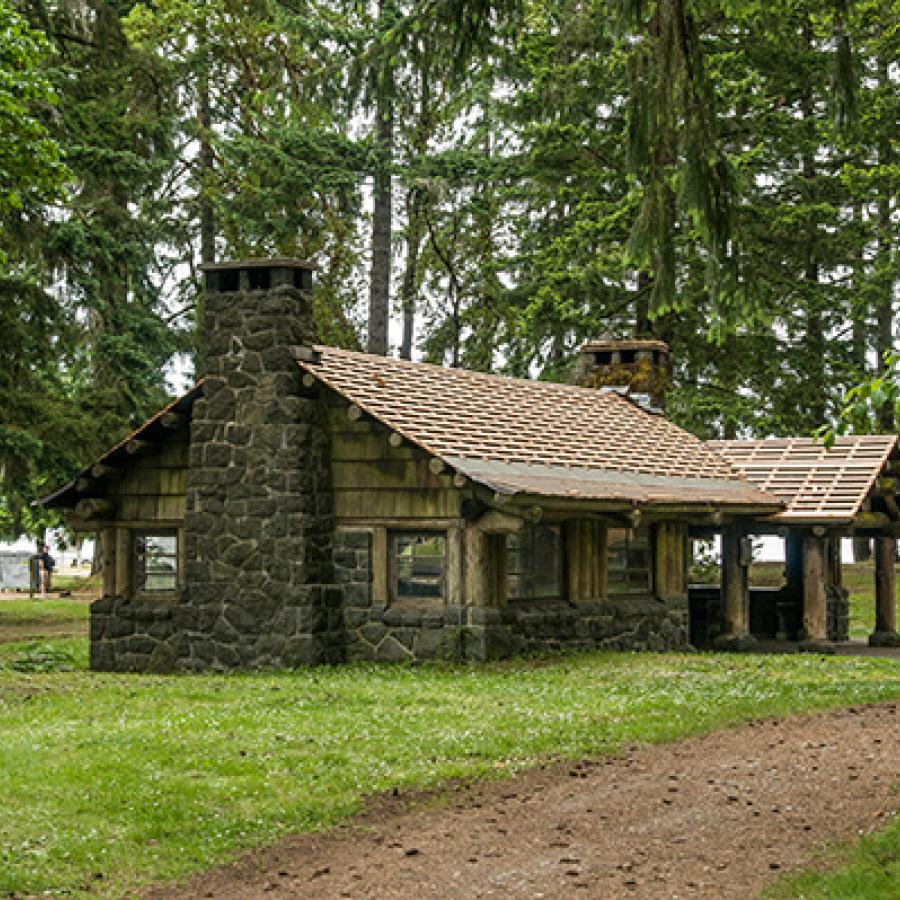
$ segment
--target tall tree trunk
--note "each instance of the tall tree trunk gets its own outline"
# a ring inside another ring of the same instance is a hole
[[[867,308],[851,308],[852,321],[851,350],[853,371],[852,378],[856,381],[863,380],[867,366],[866,354],[867,346]],[[872,547],[870,538],[852,537],[852,550],[854,561],[858,563],[870,560],[872,556]],[[860,247],[860,252],[854,262],[854,294],[858,299],[865,279],[864,261]],[[854,220],[861,229],[863,215],[862,204],[858,202],[854,204]]]
[[[400,358],[411,360],[414,340],[418,285],[418,270],[419,256],[425,235],[425,224],[422,207],[425,201],[421,189],[410,186],[406,192],[407,230],[406,235],[406,259],[401,290],[401,301],[403,324]],[[424,55],[420,60],[420,81],[419,114],[413,144],[414,153],[422,158],[427,152],[432,123],[430,63]]]
[[[876,366],[878,373],[884,373],[887,368],[885,354],[894,350],[893,317],[893,302],[896,273],[892,262],[893,250],[891,240],[891,201],[894,187],[889,180],[879,191],[877,220],[878,234],[878,245],[876,263],[877,280],[880,295],[877,308],[876,349],[877,358]],[[878,142],[878,162],[887,179],[887,172],[892,158],[890,137],[883,130]],[[886,401],[877,413],[879,429],[885,433],[893,433],[895,426],[893,405]],[[878,62],[880,86],[887,91],[890,85],[887,61],[881,57]]]
[[[811,428],[824,425],[827,406],[825,370],[825,359],[826,347],[823,321],[818,288],[820,271],[815,249],[817,236],[813,225],[806,238],[806,257],[803,270],[803,279],[808,285],[805,296],[804,376],[807,398],[804,420]],[[814,138],[815,132],[813,100],[808,89],[800,99],[800,111],[805,128],[803,134],[804,142],[801,163],[803,181],[811,191],[816,175]],[[812,47],[812,37],[811,24],[807,21],[803,26],[804,49],[808,53]]]
[[[388,351],[388,336],[390,312],[391,238],[392,222],[392,164],[394,135],[393,128],[393,99],[394,83],[393,70],[389,63],[385,62],[376,86],[376,125],[377,155],[373,194],[373,226],[372,235],[367,349],[369,353],[386,355]],[[391,0],[382,0],[379,4],[379,25],[384,27],[391,9]]]
[[[866,354],[868,341],[867,328],[868,310],[860,304],[859,300],[865,280],[865,264],[862,251],[862,245],[854,258],[853,271],[853,291],[854,301],[851,305],[850,313],[852,318],[851,329],[851,352],[852,378],[856,383],[865,377],[867,366]],[[862,204],[857,201],[854,205],[853,219],[859,229],[863,229],[863,213]]]
[[[209,57],[206,42],[205,28],[201,24],[198,36],[199,47],[198,96],[198,116],[200,131],[199,165],[200,169],[199,188],[199,215],[201,263],[215,262],[215,222],[213,205],[210,195],[210,186],[214,161],[211,139],[212,120],[209,75]]]
[[[411,360],[414,335],[418,279],[418,262],[424,231],[424,226],[421,216],[421,201],[419,193],[415,188],[407,192],[407,217],[406,258],[401,291],[401,302],[403,318],[403,326],[400,358]]]
[[[639,270],[637,280],[637,291],[635,299],[635,315],[634,336],[638,338],[649,337],[651,332],[650,309],[650,301],[652,290],[652,277],[646,272]]]

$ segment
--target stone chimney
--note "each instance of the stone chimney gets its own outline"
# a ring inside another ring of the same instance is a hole
[[[185,538],[185,588],[176,618],[180,634],[178,667],[195,669],[293,665],[339,660],[342,656],[340,592],[331,586],[332,501],[327,437],[321,403],[304,388],[296,359],[297,347],[312,345],[315,335],[311,292],[312,266],[294,259],[249,260],[203,265],[206,283],[202,330],[204,368],[201,398],[195,403],[191,422]]]
[[[665,407],[665,397],[672,373],[671,357],[668,345],[662,341],[638,339],[624,339],[620,340],[604,338],[581,346],[579,361],[575,371],[575,382],[583,386],[620,390],[652,410],[663,411]]]

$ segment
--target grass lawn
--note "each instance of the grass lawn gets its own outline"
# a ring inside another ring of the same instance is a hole
[[[54,575],[52,583],[53,591],[68,591],[93,594],[95,596],[100,594],[102,590],[102,572],[95,575]]]
[[[14,671],[7,664],[0,680],[0,892],[87,891],[118,897],[150,881],[176,877],[224,860],[241,849],[269,842],[286,832],[324,828],[358,811],[367,795],[398,787],[431,787],[447,779],[506,775],[546,757],[575,757],[614,752],[627,743],[667,741],[754,718],[900,697],[900,668],[894,660],[844,657],[617,654],[586,654],[554,659],[478,666],[382,667],[359,665],[276,674],[162,677]],[[12,662],[36,654],[20,647]]]
[[[895,818],[887,827],[878,833],[863,837],[859,842],[831,849],[823,856],[821,870],[813,870],[784,877],[763,894],[767,900],[787,900],[792,897],[807,900],[876,900],[895,900],[900,894],[900,818]]]
[[[70,598],[54,598],[2,597],[0,601],[0,635],[5,627],[34,624],[40,627],[62,623],[87,623],[89,616],[89,603]]]
[[[21,643],[40,641],[49,639],[60,640],[79,638],[82,646],[88,633],[89,603],[83,598],[33,598],[6,595],[0,598],[0,662],[21,651]]]

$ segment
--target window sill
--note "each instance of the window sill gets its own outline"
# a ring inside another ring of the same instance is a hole
[[[178,600],[178,590],[173,591],[140,591],[132,592],[129,598],[131,602],[139,604],[146,607],[153,607],[162,608],[171,606],[176,604]]]

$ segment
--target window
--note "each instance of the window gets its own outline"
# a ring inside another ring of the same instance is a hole
[[[134,583],[136,592],[175,592],[177,585],[178,563],[178,540],[176,531],[169,532],[137,532],[134,536]]]
[[[608,594],[648,593],[652,592],[652,567],[651,534],[648,526],[634,529],[612,528],[607,529]]]
[[[508,600],[560,600],[562,596],[562,540],[561,529],[556,526],[533,525],[524,527],[520,532],[508,535],[506,542],[506,588]]]
[[[441,600],[444,596],[445,560],[445,535],[436,533],[426,532],[413,533],[394,533],[393,538],[394,583],[395,587],[394,596],[395,600]]]

